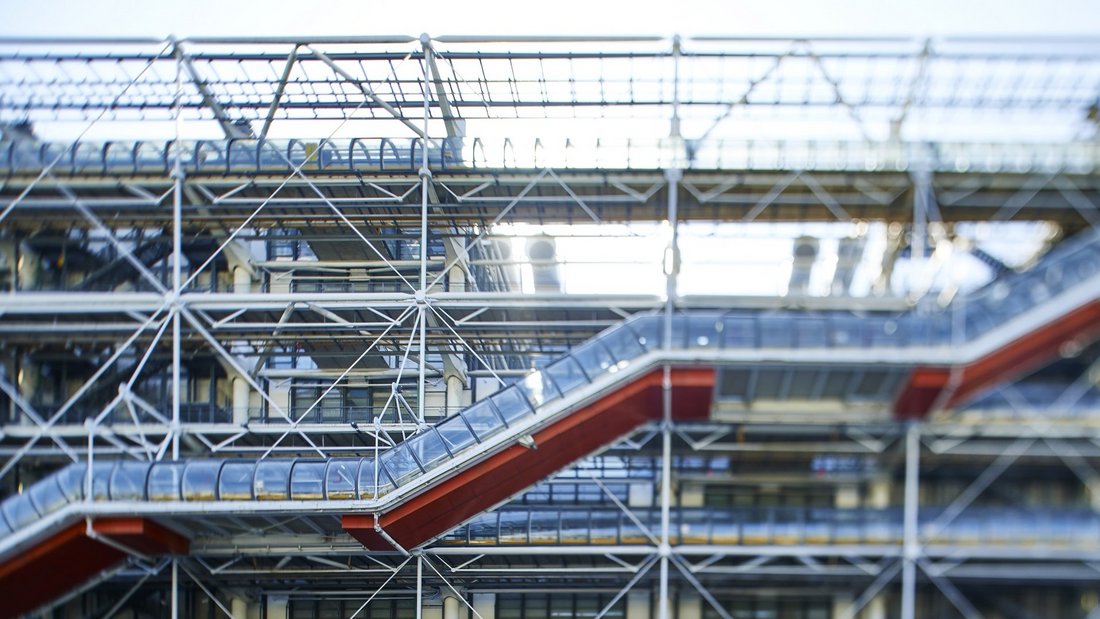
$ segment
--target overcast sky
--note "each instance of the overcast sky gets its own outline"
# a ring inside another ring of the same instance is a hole
[[[803,35],[872,34],[876,35],[1019,34],[1100,35],[1100,2],[1081,0],[910,0],[903,2],[884,0],[812,0],[740,2],[732,0],[621,1],[557,0],[550,2],[525,2],[521,0],[443,1],[390,0],[386,2],[367,0],[269,0],[261,2],[215,0],[0,0],[4,7],[0,34],[10,36],[82,35],[95,36],[287,35],[452,34],[647,34]]]

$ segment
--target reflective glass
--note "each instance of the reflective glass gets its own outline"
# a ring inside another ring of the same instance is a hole
[[[110,483],[110,499],[115,500],[144,500],[145,494],[146,479],[150,465],[143,462],[129,462],[125,461],[119,463],[112,473]]]
[[[249,461],[229,461],[222,467],[219,479],[219,498],[223,500],[251,500],[253,488],[253,475],[255,468],[255,462]]]
[[[702,315],[688,315],[687,346],[691,348],[714,348],[718,347],[724,326],[719,316],[714,314],[704,314]]]
[[[109,482],[111,474],[114,469],[115,463],[111,462],[96,462],[93,464],[92,485],[92,496],[94,501],[105,501],[109,499]]]
[[[329,461],[326,471],[325,480],[326,495],[328,499],[356,499],[356,470],[361,460],[357,458],[337,458]]]
[[[449,459],[449,455],[441,438],[434,428],[429,429],[409,439],[406,443],[425,470],[431,469],[442,460]]]
[[[76,502],[82,500],[84,495],[84,473],[86,469],[86,465],[82,463],[74,463],[62,469],[58,474],[58,483],[68,502]]]
[[[630,327],[647,327],[647,331],[637,334],[625,325],[599,336],[600,341],[605,345],[615,359],[620,362],[632,360],[644,354],[646,348],[654,349],[659,347],[659,334],[657,330],[658,324],[656,320],[651,318],[629,323]]]
[[[402,443],[383,453],[380,459],[382,465],[389,473],[391,478],[398,487],[421,473],[421,469],[414,459],[406,444]]]
[[[640,355],[646,350],[655,350],[660,348],[663,342],[664,322],[664,317],[654,314],[650,314],[633,318],[617,328],[599,337],[616,357],[618,361],[630,360]]]
[[[185,464],[184,462],[161,462],[153,465],[149,474],[147,484],[147,492],[150,501],[173,501],[180,500],[181,496],[182,475]]]
[[[552,364],[545,369],[546,374],[563,393],[568,392],[581,385],[587,384],[588,380],[584,372],[578,362],[571,357],[567,356]]]
[[[509,425],[514,425],[514,422],[525,416],[532,414],[532,410],[524,397],[516,386],[512,386],[492,395],[489,399],[496,408],[496,409]]]
[[[526,396],[526,398],[536,409],[541,407],[548,402],[561,396],[556,386],[548,379],[542,371],[537,371],[529,374],[516,383],[516,387]],[[510,420],[512,419],[505,414],[506,419]]]
[[[479,440],[483,442],[504,429],[505,425],[489,401],[485,400],[475,404],[461,414],[462,418],[467,422]]]
[[[183,472],[182,485],[182,496],[184,500],[195,501],[210,501],[216,499],[217,476],[223,461],[216,460],[197,460],[189,462]]]
[[[475,439],[474,435],[466,423],[462,416],[454,416],[438,425],[436,429],[441,437],[452,453],[457,455],[459,452],[475,443]]]
[[[594,380],[599,376],[609,371],[615,363],[615,359],[598,339],[579,346],[571,351],[570,355],[581,367],[588,377]]]
[[[0,509],[0,537],[6,536],[12,533],[11,527],[9,526],[5,517],[3,517],[3,511],[4,510]]]
[[[0,507],[6,519],[13,529],[20,529],[38,520],[39,515],[31,503],[29,497],[25,494],[20,494],[7,498]]]
[[[257,463],[254,480],[254,495],[257,500],[281,500],[289,498],[289,481],[291,468],[294,461],[290,459],[266,459]]]
[[[37,510],[43,514],[52,512],[64,506],[68,502],[58,483],[60,471],[37,482],[31,486],[28,492],[32,502]]]
[[[359,496],[362,499],[371,499],[389,492],[395,488],[384,469],[380,467],[376,467],[376,461],[372,458],[364,458],[359,468],[358,486]],[[377,474],[377,485],[375,482]]]
[[[323,498],[323,483],[326,461],[315,461],[299,460],[294,465],[291,477],[291,498],[297,500],[317,500]]]

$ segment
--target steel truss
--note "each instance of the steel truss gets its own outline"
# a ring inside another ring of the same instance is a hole
[[[559,37],[503,40],[425,36],[312,40],[267,38],[104,41],[0,41],[0,227],[13,252],[62,265],[85,254],[109,256],[95,272],[104,289],[12,283],[0,303],[2,349],[70,356],[93,368],[48,411],[29,401],[16,355],[0,364],[0,385],[13,416],[0,430],[1,477],[10,485],[58,462],[119,458],[156,460],[217,453],[249,456],[374,454],[469,401],[474,382],[500,383],[642,309],[663,311],[668,343],[674,310],[691,307],[899,313],[924,296],[698,298],[679,293],[681,226],[695,222],[887,221],[912,232],[908,250],[922,262],[957,222],[1046,220],[1066,236],[1100,223],[1096,143],[1063,139],[1037,145],[1029,136],[992,145],[963,131],[976,118],[1028,113],[1078,137],[1091,128],[1074,115],[1095,105],[1100,46],[1039,41],[1025,46],[969,39],[905,40],[576,39]],[[257,589],[276,599],[330,595],[339,586],[362,613],[377,596],[415,595],[418,619],[429,587],[478,616],[476,592],[543,583],[557,591],[599,588],[610,595],[600,617],[636,589],[656,590],[656,617],[669,618],[673,599],[692,594],[729,619],[722,595],[741,584],[824,580],[851,594],[837,615],[852,617],[897,584],[902,618],[914,617],[918,590],[935,588],[965,617],[979,616],[968,584],[1043,579],[1096,583],[1097,548],[944,542],[939,536],[1014,465],[1058,462],[1092,492],[1100,440],[1083,399],[1091,378],[1076,379],[1050,409],[1036,409],[1007,387],[1004,398],[1017,415],[1006,421],[952,410],[904,427],[884,418],[885,405],[840,410],[826,419],[717,405],[715,424],[674,425],[667,365],[662,420],[596,458],[648,458],[655,525],[609,485],[622,479],[604,469],[557,479],[590,482],[645,538],[640,544],[456,545],[443,538],[404,554],[365,554],[331,514],[237,512],[163,518],[193,540],[191,557],[155,562],[130,549],[131,565],[103,579],[125,588],[107,616],[144,589],[167,587],[174,617],[188,582],[227,616],[239,615]],[[685,543],[676,526],[685,501],[673,491],[691,477],[688,458],[718,456],[758,468],[760,455],[808,453],[875,457],[901,470],[901,536],[879,543]],[[512,269],[532,262],[502,255],[495,224],[610,224],[669,221],[663,295],[590,295],[522,291]],[[584,134],[586,119],[613,124],[623,112],[662,126],[654,135],[594,141],[530,136],[499,138],[482,127],[518,120],[556,136],[562,109]],[[722,137],[726,125],[780,119],[790,108],[850,130],[842,137],[736,140]],[[930,519],[919,497],[924,464],[953,458],[984,466],[946,508]],[[195,421],[183,394],[200,365],[233,392],[223,417]],[[324,419],[325,398],[355,383],[384,395],[361,418]],[[52,124],[76,139],[61,145],[17,134]],[[164,376],[168,400],[151,403],[140,391],[144,377]],[[945,109],[959,113],[954,141],[930,128]],[[286,393],[306,381],[313,394],[292,406]],[[134,124],[148,130],[142,142],[125,139]],[[86,411],[80,407],[106,388],[111,393]],[[798,95],[782,89],[784,78],[800,85]],[[963,87],[978,70],[991,77]]]

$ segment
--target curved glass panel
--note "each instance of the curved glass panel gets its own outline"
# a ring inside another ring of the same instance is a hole
[[[588,383],[588,378],[577,361],[571,357],[567,356],[552,364],[544,370],[546,374],[563,393],[568,392],[580,386]]]
[[[256,464],[251,461],[231,461],[225,463],[220,472],[218,489],[220,500],[251,500],[253,496],[253,475]]]
[[[516,386],[511,386],[490,396],[489,400],[495,407],[501,416],[510,426],[523,417],[534,414],[529,404]]]
[[[537,371],[529,374],[516,383],[516,387],[525,395],[527,400],[537,409],[543,406],[548,402],[561,396],[561,394],[558,389],[548,378],[543,371]]]
[[[659,347],[659,340],[658,323],[654,317],[648,317],[631,323],[629,328],[626,324],[603,335],[599,336],[600,340],[619,364],[624,364],[644,354],[647,348],[652,349]],[[636,333],[631,328],[652,327],[651,332],[641,333]]]
[[[723,324],[721,318],[714,314],[704,314],[702,315],[689,315],[685,317],[688,323],[687,328],[686,343],[689,348],[718,348],[723,330]]]
[[[326,461],[313,461],[299,460],[294,465],[291,476],[291,498],[297,500],[318,500],[324,497],[323,483],[326,465]]]
[[[484,442],[490,437],[505,429],[506,425],[489,401],[482,400],[461,413],[461,417],[469,424],[479,441]]]
[[[327,499],[356,499],[357,468],[362,460],[356,458],[339,458],[329,461],[325,476],[325,491]]]
[[[358,479],[358,488],[360,499],[371,499],[387,493],[395,488],[384,469],[376,466],[376,461],[372,458],[364,458],[359,468]],[[377,474],[377,483],[375,482]]]
[[[216,460],[196,460],[188,463],[183,472],[182,481],[182,498],[186,501],[213,501],[216,497],[217,481],[219,470],[224,462]]]
[[[183,471],[186,463],[182,462],[160,462],[153,465],[148,476],[147,487],[147,494],[150,501],[176,501],[181,499],[181,491]]]
[[[259,500],[284,500],[289,498],[289,483],[291,470],[294,461],[290,459],[265,459],[256,465],[254,480],[254,497]]]
[[[421,470],[405,443],[402,443],[383,453],[380,459],[381,465],[385,468],[396,485],[400,486],[421,473]]]
[[[65,496],[68,502],[76,502],[82,500],[84,496],[84,486],[83,484],[86,465],[82,463],[74,463],[64,468],[58,472],[58,484]]]
[[[413,437],[406,441],[408,448],[415,456],[425,470],[429,470],[442,461],[450,458],[448,451],[439,435],[434,428],[430,428],[425,431]]]
[[[611,354],[599,340],[594,340],[574,348],[569,355],[578,363],[587,376],[592,380],[605,373],[609,372],[616,362],[615,358]]]
[[[55,511],[66,505],[68,501],[59,484],[60,471],[41,480],[30,487],[28,493],[34,506],[39,513],[44,514]]]
[[[8,524],[6,519],[3,515],[3,511],[4,510],[0,509],[0,538],[8,535],[12,533],[13,531],[10,525]]]
[[[147,462],[133,462],[123,461],[113,470],[110,481],[110,499],[115,500],[144,500],[145,496],[146,479],[150,466]]]
[[[3,502],[0,507],[7,521],[13,529],[18,529],[26,526],[38,520],[40,516],[31,503],[29,496],[25,494],[20,494],[11,497]]]
[[[476,440],[473,433],[462,416],[457,415],[440,423],[436,428],[440,436],[452,453],[456,455],[461,451],[470,446],[475,444]]]
[[[110,476],[116,464],[112,462],[96,462],[93,464],[92,477],[92,496],[94,501],[105,501],[109,499],[109,484]]]

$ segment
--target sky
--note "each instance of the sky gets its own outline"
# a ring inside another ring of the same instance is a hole
[[[940,36],[956,34],[999,35],[1025,34],[1089,36],[1100,35],[1100,3],[1083,0],[1010,0],[992,1],[928,0],[899,2],[888,0],[803,0],[740,2],[732,0],[625,1],[559,0],[552,2],[526,2],[513,0],[385,2],[366,0],[289,1],[179,0],[171,2],[151,0],[0,0],[5,18],[0,21],[0,36],[225,36],[421,34],[541,34],[772,35],[891,35]]]

